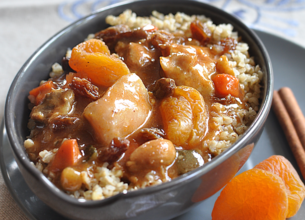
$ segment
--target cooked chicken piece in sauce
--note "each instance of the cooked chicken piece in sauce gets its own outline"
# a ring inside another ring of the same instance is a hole
[[[126,43],[119,41],[116,47],[116,51],[117,51],[119,56],[123,57],[125,62],[129,68],[133,69],[137,69],[137,70],[141,69],[145,70],[148,66],[154,64],[158,61],[158,57],[155,50],[152,50],[145,46],[138,43],[132,43],[134,42]]]
[[[215,60],[210,57],[208,49],[203,47],[192,46],[178,45],[174,44],[170,46],[170,55],[167,57],[160,57],[160,61],[161,65],[166,77],[171,78],[175,80],[176,85],[183,85],[187,86],[192,87],[199,91],[204,97],[213,95],[214,91],[213,81],[209,77],[216,72],[215,64]]]
[[[95,137],[100,143],[108,145],[113,138],[118,137],[122,138],[127,137],[142,126],[148,118],[152,108],[149,102],[148,92],[141,80],[136,74],[130,74],[122,77],[111,87],[107,91],[103,96],[103,97],[96,101],[89,104],[85,109],[83,115],[89,121],[95,132]]]
[[[124,61],[130,70],[130,71],[136,73],[142,80],[146,87],[151,84],[160,78],[159,71],[160,66],[159,65],[159,60],[160,52],[153,48],[149,48],[149,46],[145,44],[130,42],[119,41],[116,46],[115,50],[118,54]],[[147,74],[149,73],[155,73],[153,74]]]

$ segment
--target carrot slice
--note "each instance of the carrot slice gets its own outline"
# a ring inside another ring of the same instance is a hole
[[[37,87],[35,88],[30,91],[29,94],[35,97],[35,104],[37,105],[41,103],[45,97],[47,93],[48,93],[53,89],[55,88],[55,84],[54,86],[53,81],[48,81]]]
[[[53,160],[49,166],[49,171],[53,172],[57,172],[62,170],[67,167],[76,165],[81,157],[81,153],[76,139],[69,139],[64,141],[58,150]]]
[[[238,97],[239,95],[239,81],[237,77],[227,74],[218,74],[212,78],[212,80],[214,83],[216,96],[221,97],[225,97],[230,94],[235,97]]]

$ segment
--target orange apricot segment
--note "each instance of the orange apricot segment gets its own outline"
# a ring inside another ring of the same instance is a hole
[[[192,109],[190,104],[183,96],[177,97],[171,97],[164,98],[160,106],[160,110],[162,117],[164,125],[164,129],[167,134],[167,139],[171,140],[174,144],[179,146],[186,143],[191,133],[193,127],[192,120]]]
[[[277,155],[275,155],[268,158],[255,166],[254,168],[259,169],[266,170],[271,172],[279,176],[284,181],[286,188],[288,196],[288,212],[286,217],[289,218],[295,215],[300,208],[303,201],[305,197],[305,187],[299,176],[297,172],[289,161],[285,157]]]
[[[110,52],[107,46],[100,40],[95,39],[91,39],[80,44],[73,48],[69,62],[70,67],[76,71],[81,73],[85,75],[92,83],[98,86],[106,86],[108,87],[114,84],[114,82],[122,76],[130,73],[128,68],[126,64],[116,56],[110,55]]]
[[[204,100],[201,94],[195,89],[191,87],[185,86],[179,86],[174,89],[174,94],[163,99],[160,105],[160,111],[162,118],[167,139],[171,140],[175,145],[181,146],[185,149],[192,149],[202,141],[206,133],[206,124],[207,114]]]
[[[285,185],[282,179],[278,176],[268,171],[257,169],[251,169],[240,174],[233,178],[225,187],[220,194],[215,203],[212,213],[212,220],[260,220],[264,219],[273,220],[282,220],[286,219],[288,207],[288,197]]]
[[[110,52],[107,46],[103,41],[96,39],[91,39],[82,43],[81,43],[74,48],[74,52],[77,52],[82,54],[83,52],[90,53],[95,53],[97,52],[102,53],[109,56],[110,54]]]

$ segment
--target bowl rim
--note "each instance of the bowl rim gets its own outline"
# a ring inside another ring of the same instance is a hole
[[[143,5],[152,3],[165,4],[171,1],[175,1],[175,4],[185,4],[186,0],[137,0],[135,1],[126,1],[110,5],[102,8],[72,23],[65,27],[50,38],[35,51],[22,66],[14,78],[8,91],[5,105],[4,120],[7,129],[7,133],[14,155],[25,169],[37,180],[41,181],[41,183],[59,198],[76,206],[93,207],[99,206],[117,201],[122,197],[126,198],[131,198],[136,197],[140,194],[151,194],[169,188],[173,189],[181,184],[185,184],[210,171],[238,151],[243,147],[242,143],[250,138],[252,134],[258,133],[266,120],[271,107],[274,86],[273,71],[269,55],[265,47],[262,42],[256,34],[240,20],[234,16],[212,5],[198,0],[189,0],[187,4],[197,4],[201,7],[205,7],[222,14],[230,20],[227,22],[233,22],[246,31],[247,33],[256,44],[260,51],[266,64],[266,73],[267,77],[265,87],[266,93],[256,117],[244,134],[234,143],[227,149],[211,161],[196,169],[180,176],[168,182],[163,183],[159,185],[152,186],[125,193],[120,193],[105,199],[96,201],[88,200],[84,201],[73,198],[64,193],[54,185],[38,170],[31,164],[24,150],[20,147],[18,142],[16,142],[17,136],[13,129],[9,128],[15,128],[14,123],[14,113],[10,110],[12,107],[11,97],[14,93],[14,88],[18,81],[19,76],[26,72],[28,68],[35,59],[41,53],[47,48],[49,44],[55,41],[62,35],[74,27],[80,25],[84,20],[93,19],[96,15],[113,8],[121,6],[126,6],[126,10],[129,5],[136,4],[143,4]]]

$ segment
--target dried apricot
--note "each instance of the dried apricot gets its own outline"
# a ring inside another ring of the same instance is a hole
[[[204,137],[206,133],[207,126],[206,123],[206,119],[208,118],[207,111],[205,106],[205,102],[202,96],[196,89],[186,86],[179,86],[175,88],[174,93],[178,96],[183,96],[190,104],[192,108],[192,112],[193,116],[192,120],[193,122],[193,128],[190,135],[188,142],[188,144],[191,148],[200,142]]]
[[[288,196],[288,212],[286,217],[289,218],[295,215],[299,209],[305,197],[305,187],[299,176],[297,172],[289,161],[285,157],[277,155],[275,155],[268,158],[255,166],[254,168],[265,170],[269,171],[279,176],[284,181],[286,188]]]
[[[175,145],[182,146],[186,149],[191,149],[199,143],[204,138],[206,131],[206,124],[207,114],[204,100],[200,93],[195,89],[190,87],[184,86],[179,86],[174,89],[173,95],[167,97],[163,99],[160,106],[160,110],[162,117],[164,128],[167,138],[172,141]]]
[[[251,169],[240,174],[233,178],[225,187],[220,194],[215,203],[212,213],[212,220],[261,220],[265,219],[272,220],[282,220],[286,219],[288,208],[288,197],[285,185],[282,179],[274,173],[259,169]]]
[[[190,104],[184,97],[168,97],[162,101],[160,108],[162,117],[164,124],[164,129],[166,133],[167,138],[175,144],[180,146],[186,143],[190,135],[190,133],[193,127],[192,120],[192,112]]]
[[[122,76],[130,73],[128,68],[124,62],[114,55],[110,55],[110,51],[103,41],[95,39],[91,39],[80,44],[73,48],[69,62],[70,67],[74,70],[81,73],[85,74],[92,83],[98,86],[106,86],[108,87],[114,84],[114,82]]]
[[[91,39],[89,40],[84,42],[76,46],[77,50],[80,52],[95,53],[97,52],[102,53],[109,56],[110,55],[110,51],[109,51],[108,47],[103,41],[95,39]]]

